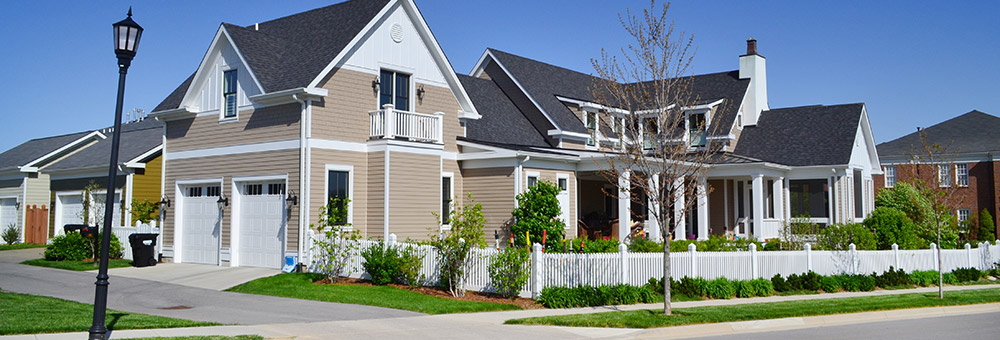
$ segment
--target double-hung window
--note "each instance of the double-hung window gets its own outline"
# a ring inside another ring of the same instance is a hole
[[[527,178],[527,185],[529,188],[534,186],[537,185],[538,179],[538,175],[528,175]]]
[[[342,171],[330,170],[328,173],[327,204],[330,204],[337,208],[337,210],[341,211],[346,208],[350,209],[347,203],[350,198],[349,196],[350,174],[348,171]],[[347,217],[351,214],[350,213],[339,216],[335,222],[338,224],[345,224],[349,222]]]
[[[948,187],[952,186],[952,174],[951,170],[952,164],[938,164],[939,186],[942,187]]]
[[[596,145],[597,137],[597,113],[595,112],[585,111],[586,123],[587,128],[589,136],[587,143],[588,146],[592,146]]]
[[[893,188],[895,186],[897,179],[895,166],[888,165],[884,167],[885,179],[885,187],[889,188]]]
[[[706,117],[704,113],[698,113],[696,114],[691,114],[688,116],[690,147],[698,147],[705,146],[706,142]]]
[[[969,185],[969,177],[968,164],[965,163],[955,164],[956,174],[956,181],[958,186],[965,187]]]
[[[958,221],[961,223],[964,222],[968,222],[970,219],[971,214],[971,210],[969,209],[958,209],[957,212]]]
[[[386,70],[381,70],[379,80],[379,109],[382,109],[385,104],[392,104],[396,110],[405,111],[410,111],[410,75]]]
[[[222,92],[224,101],[224,118],[229,118],[236,117],[237,113],[237,79],[238,71],[235,69],[224,71]]]
[[[452,205],[452,176],[442,176],[441,195],[441,212],[440,217],[442,225],[450,225],[450,216]]]

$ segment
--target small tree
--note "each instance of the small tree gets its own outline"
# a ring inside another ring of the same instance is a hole
[[[498,293],[505,297],[513,299],[518,296],[520,291],[528,281],[530,274],[529,262],[530,260],[530,253],[527,248],[523,248],[512,246],[508,246],[491,259],[489,267],[489,274],[493,285],[496,289]]]
[[[919,249],[926,248],[928,244],[916,234],[916,228],[913,222],[902,212],[894,208],[884,206],[880,206],[870,213],[863,223],[866,227],[874,233],[876,238],[877,248],[882,250],[891,249],[891,244],[896,244],[901,249]]]
[[[142,223],[147,224],[158,216],[158,202],[152,202],[147,199],[139,200],[133,199],[131,203],[130,213],[131,213],[133,219]]]
[[[987,209],[983,208],[980,213],[979,218],[977,240],[984,242],[992,242],[996,240],[995,231],[995,224],[993,218]]]
[[[2,234],[2,238],[9,246],[15,243],[19,240],[20,233],[15,223],[11,223],[7,225]]]
[[[312,224],[309,226],[317,228],[318,232],[325,234],[326,238],[315,241],[314,247],[320,251],[320,259],[317,264],[317,268],[332,282],[336,282],[344,274],[346,269],[353,263],[352,253],[358,249],[358,241],[361,237],[356,231],[350,230],[351,225],[347,220],[350,203],[350,199],[332,198],[327,205],[320,207],[317,225]]]
[[[820,228],[818,224],[814,223],[806,216],[798,216],[784,222],[779,230],[779,249],[784,250],[800,250],[804,249],[804,245],[810,241],[815,239],[820,233]]]
[[[559,247],[564,235],[564,227],[567,222],[560,219],[561,211],[557,196],[560,190],[555,184],[547,181],[540,181],[525,192],[517,195],[518,207],[511,212],[514,222],[510,229],[515,239],[515,245],[522,246],[537,243],[543,243],[543,230],[545,233],[545,244],[546,248]],[[530,240],[524,239],[530,235]]]
[[[440,275],[440,284],[455,297],[460,297],[465,295],[464,284],[467,274],[467,268],[470,262],[472,249],[486,246],[483,230],[486,223],[481,204],[475,202],[469,193],[468,200],[469,204],[454,208],[451,217],[451,228],[438,234],[432,234],[430,244],[436,249]]]

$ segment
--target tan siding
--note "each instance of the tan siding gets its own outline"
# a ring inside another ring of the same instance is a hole
[[[432,114],[438,112],[444,113],[443,122],[444,149],[447,151],[458,151],[456,136],[464,136],[463,130],[458,118],[458,112],[460,109],[458,102],[450,88],[435,86],[424,84],[419,84],[416,86],[423,86],[426,92],[423,100],[416,100],[416,112],[421,113]]]
[[[295,191],[299,186],[299,150],[281,150],[273,151],[202,158],[171,160],[166,162],[167,170],[165,181],[166,194],[175,204],[179,203],[175,194],[176,182],[180,180],[203,179],[215,179],[222,178],[222,193],[232,201],[232,177],[276,175],[288,175],[288,187]],[[298,239],[298,206],[293,206],[288,213],[286,244],[288,251],[296,251]],[[164,225],[164,235],[163,240],[165,245],[173,245],[175,207],[166,211]],[[224,210],[222,224],[222,235],[223,247],[229,247],[230,243],[231,216],[232,204]]]
[[[301,117],[301,105],[297,103],[286,104],[252,110],[240,111],[238,121],[220,123],[217,115],[210,115],[188,119],[167,122],[167,139],[170,146],[170,151],[177,151],[227,146],[296,139],[300,137],[299,121]]]
[[[581,150],[586,150],[587,148],[586,144],[584,142],[580,142],[575,140],[571,140],[563,139],[562,144],[562,148],[566,149]]]
[[[368,163],[367,185],[368,191],[367,214],[367,237],[382,237],[384,232],[385,166],[385,152],[373,152],[368,154]]]
[[[440,179],[441,165],[439,156],[435,156],[396,152],[391,152],[389,164],[390,202],[389,212],[390,232],[396,234],[399,240],[412,239],[427,239],[430,233],[437,230],[438,226],[437,218],[432,214],[440,211]]]
[[[162,196],[161,192],[162,166],[162,156],[158,156],[147,163],[143,174],[135,174],[133,178],[132,198],[138,201],[147,200],[153,202],[158,202]]]
[[[503,168],[463,169],[462,171],[464,192],[471,193],[473,199],[484,207],[484,215],[487,223],[484,234],[490,237],[496,230],[506,234],[506,226],[510,219],[515,200],[514,193],[514,167],[505,167]],[[487,236],[487,241],[492,243],[492,239]]]
[[[453,173],[453,190],[454,194],[452,207],[460,207],[465,201],[464,181],[461,170],[457,161],[444,159],[446,160],[442,160],[442,172],[449,172]]]
[[[358,152],[313,149],[311,157],[311,169],[309,215],[309,223],[315,223],[318,219],[320,208],[326,204],[326,195],[328,183],[327,165],[353,166],[353,183],[349,184],[349,189],[354,193],[351,204],[353,227],[364,234],[368,232],[369,227],[368,221],[368,206],[369,198],[367,154]]]

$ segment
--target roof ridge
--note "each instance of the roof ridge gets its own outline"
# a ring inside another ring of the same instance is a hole
[[[38,141],[57,138],[64,137],[81,134],[88,134],[99,131],[100,130],[84,130],[86,131],[81,131],[72,133],[68,133],[59,135],[43,137],[35,138],[29,140],[25,142],[25,143],[33,141]]]

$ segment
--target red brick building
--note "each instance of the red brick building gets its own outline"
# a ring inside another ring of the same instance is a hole
[[[884,175],[873,175],[876,191],[893,187],[895,183],[918,178],[929,185],[937,187],[951,195],[950,201],[954,214],[961,220],[970,220],[978,226],[978,214],[984,209],[990,212],[996,225],[1000,225],[1000,162],[1000,117],[974,110],[967,113],[894,140],[877,145],[877,149]],[[941,152],[926,162],[915,161],[915,156],[926,155],[923,145],[936,145],[941,146]],[[922,134],[925,141],[921,141]]]

